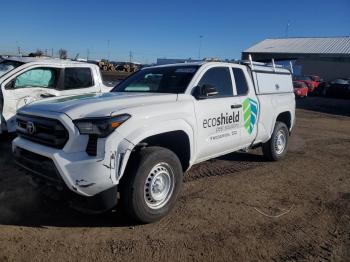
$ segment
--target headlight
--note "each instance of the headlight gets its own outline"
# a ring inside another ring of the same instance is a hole
[[[73,122],[77,127],[80,133],[80,134],[93,135],[97,135],[97,136],[102,138],[106,137],[110,134],[118,127],[131,117],[131,116],[127,114],[124,114],[120,115],[108,117],[96,118],[87,118],[75,120]]]

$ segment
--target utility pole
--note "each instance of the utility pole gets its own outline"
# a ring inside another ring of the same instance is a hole
[[[21,48],[17,40],[16,42],[18,55],[20,56],[21,54]]]
[[[199,45],[198,56],[198,60],[202,59],[201,58],[201,54],[202,42],[203,37],[201,34],[199,37]]]
[[[133,53],[131,50],[129,53],[129,63],[131,64],[132,63]]]
[[[89,60],[89,56],[90,52],[88,48],[87,50],[87,54],[86,58],[87,56],[86,60],[88,61]]]
[[[107,44],[108,42],[108,57],[107,58],[109,62],[110,58],[110,40],[108,40]]]
[[[289,36],[290,21],[288,20],[285,31],[285,37],[288,38]]]

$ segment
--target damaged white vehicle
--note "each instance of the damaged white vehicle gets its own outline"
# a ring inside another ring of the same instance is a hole
[[[44,98],[69,95],[77,95],[89,93],[106,92],[111,88],[106,87],[103,83],[99,68],[96,65],[66,60],[23,57],[11,57],[0,61],[0,134],[4,132],[16,132],[16,127],[15,114],[18,109],[27,104]]]
[[[209,62],[168,65],[141,69],[117,85],[110,93],[49,99],[31,104],[20,109],[17,114],[17,132],[19,136],[13,142],[13,151],[18,165],[29,171],[38,187],[58,194],[69,201],[73,208],[90,212],[103,212],[114,208],[119,200],[130,217],[143,223],[157,221],[166,215],[173,207],[180,192],[184,173],[193,165],[232,152],[261,146],[264,154],[268,159],[277,161],[283,158],[287,152],[289,136],[295,123],[295,97],[293,91],[291,72],[286,69],[257,64]]]

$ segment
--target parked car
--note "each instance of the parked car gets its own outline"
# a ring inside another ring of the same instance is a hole
[[[322,93],[321,93],[323,96],[341,98],[350,98],[350,79],[348,78],[338,78],[340,79],[336,79],[330,82],[322,88]]]
[[[16,126],[15,115],[17,110],[23,106],[37,100],[55,96],[76,95],[98,92],[108,92],[113,87],[108,87],[103,84],[99,69],[96,65],[85,63],[56,59],[20,57],[14,57],[12,58],[7,58],[0,62],[0,134],[5,131],[12,132],[16,131]]]
[[[314,85],[316,89],[320,86],[320,83],[321,85],[324,81],[320,76],[314,75],[308,75],[308,77],[310,77],[313,82],[313,86]]]
[[[17,114],[17,132],[19,136],[13,141],[13,149],[17,164],[31,172],[35,182],[59,192],[69,199],[72,207],[90,212],[102,212],[113,209],[119,200],[130,217],[143,223],[147,223],[159,220],[173,208],[181,188],[184,172],[197,163],[239,150],[261,146],[266,158],[273,161],[281,160],[287,153],[289,136],[293,128],[295,120],[295,100],[291,75],[289,70],[258,65],[240,64],[217,62],[204,62],[150,67],[139,70],[114,88],[110,93],[49,99],[33,103],[20,109]]]
[[[300,98],[307,97],[308,93],[308,88],[306,84],[304,83],[306,82],[298,81],[293,81],[294,93],[296,97]]]
[[[315,81],[309,76],[293,76],[293,80],[296,81],[304,82],[307,85],[308,89],[308,93],[313,93],[319,85],[319,82]]]

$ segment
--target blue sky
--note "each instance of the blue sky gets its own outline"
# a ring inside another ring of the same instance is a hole
[[[0,53],[15,53],[19,45],[24,52],[34,51],[38,48],[44,50],[53,48],[55,54],[60,47],[68,50],[69,56],[73,57],[78,53],[85,59],[88,48],[91,58],[109,57],[113,60],[122,60],[129,59],[129,51],[133,52],[133,60],[145,63],[155,62],[157,57],[178,58],[198,58],[200,37],[202,35],[201,57],[240,58],[241,51],[266,38],[286,37],[286,23],[290,23],[289,36],[350,36],[350,0],[316,0],[301,1],[297,0],[271,1],[252,0],[248,1],[185,1],[181,0],[173,1],[127,1],[68,0],[54,1],[24,1],[13,0],[1,2],[0,29]]]

